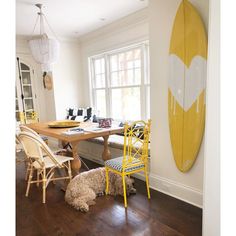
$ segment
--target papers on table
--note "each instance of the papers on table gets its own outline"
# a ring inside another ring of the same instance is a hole
[[[83,129],[78,127],[69,129],[66,131],[62,132],[62,134],[70,136],[71,135],[85,134],[83,133],[85,132],[97,133],[100,132],[105,131],[111,129],[116,128],[118,127],[102,128],[98,127],[98,125],[94,126],[93,124],[92,126],[88,126],[83,128]]]
[[[92,126],[84,128],[84,132],[89,132],[96,133],[104,131],[109,130],[117,129],[119,127],[115,126],[112,126],[107,128],[93,127],[95,126],[90,127]]]
[[[101,131],[105,130],[103,129],[105,128],[93,127],[87,127],[83,129],[85,130],[83,131],[88,132],[96,132],[94,133]]]
[[[76,127],[78,128],[73,128],[63,132],[61,132],[65,135],[69,135],[67,136],[74,135],[83,134],[84,133],[84,129],[80,128]]]

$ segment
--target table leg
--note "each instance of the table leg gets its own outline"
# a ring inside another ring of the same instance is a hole
[[[111,159],[111,155],[110,151],[108,147],[108,141],[109,135],[105,136],[103,136],[104,142],[104,150],[102,154],[102,157],[104,161]]]
[[[78,147],[79,143],[77,142],[72,142],[71,144],[72,148],[72,152],[74,160],[71,162],[71,166],[73,175],[74,175],[78,174],[81,167],[81,163],[78,153]]]

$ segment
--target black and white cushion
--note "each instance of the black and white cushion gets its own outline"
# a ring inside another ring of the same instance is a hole
[[[85,121],[89,120],[92,116],[92,108],[90,107],[86,107],[88,108],[69,108],[68,110],[67,119],[71,120],[80,121]]]
[[[90,107],[86,107],[88,108],[84,109],[84,115],[85,121],[90,120],[88,119],[92,118],[92,108]]]
[[[115,170],[119,172],[122,172],[123,170],[123,157],[118,157],[116,158],[115,158],[105,161],[105,166],[110,167],[110,168]],[[131,172],[136,170],[141,169],[145,166],[144,165],[139,159],[134,158],[132,162],[132,164],[136,164],[133,166],[129,167],[124,170],[126,172]],[[141,163],[137,165],[136,163]]]

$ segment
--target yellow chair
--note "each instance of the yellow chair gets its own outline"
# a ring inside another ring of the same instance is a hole
[[[127,206],[126,188],[125,181],[125,176],[129,176],[132,174],[142,171],[144,171],[145,175],[148,199],[150,199],[150,195],[148,173],[148,148],[150,132],[151,120],[148,120],[148,122],[142,121],[134,121],[131,125],[125,124],[124,129],[124,144],[123,157],[114,158],[106,161],[105,163],[106,175],[106,194],[108,194],[109,188],[109,171],[113,172],[122,176],[123,187],[124,197],[124,204],[126,208]]]
[[[19,120],[21,124],[25,124],[26,122],[25,116],[24,112],[18,112],[19,118]]]
[[[38,123],[39,122],[38,113],[34,111],[30,111],[32,112],[26,112],[25,116],[26,120],[27,125],[28,124],[33,123]]]
[[[36,111],[28,111],[26,112],[18,112],[19,118],[20,123],[23,124],[27,124],[40,122],[39,121],[38,115]]]
[[[27,185],[26,196],[28,196],[31,183],[36,183],[38,187],[40,182],[42,183],[43,191],[43,203],[47,202],[46,201],[46,188],[50,181],[58,180],[67,179],[71,180],[72,178],[70,161],[74,159],[71,157],[56,155],[54,154],[40,137],[28,132],[22,132],[17,135],[22,145],[30,164],[29,172],[29,176]],[[67,169],[68,175],[61,177],[55,177],[54,175],[56,168],[63,168]],[[38,171],[37,172],[37,180],[32,180],[34,170]]]

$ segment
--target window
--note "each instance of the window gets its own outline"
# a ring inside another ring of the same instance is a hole
[[[149,110],[150,102],[150,86],[148,70],[148,46],[147,42],[114,51],[108,52],[95,56],[89,57],[90,64],[91,80],[92,102],[98,116],[105,117],[111,117],[116,120],[131,120],[146,119],[150,117],[150,108]]]

